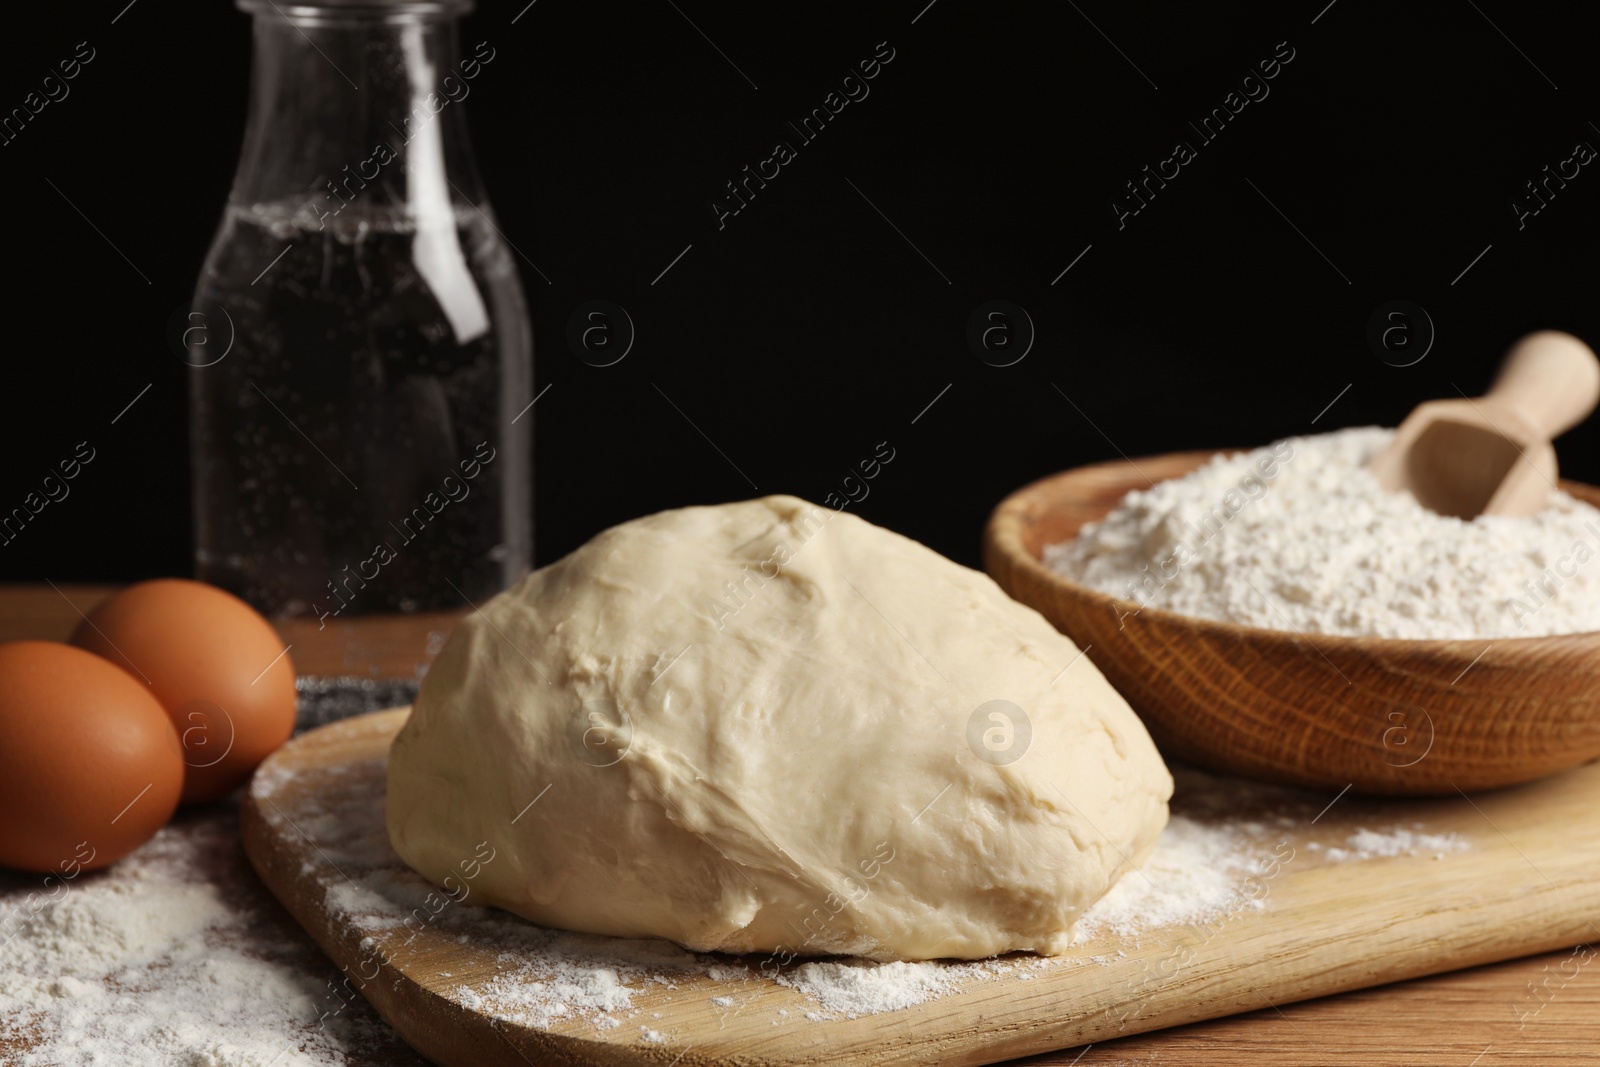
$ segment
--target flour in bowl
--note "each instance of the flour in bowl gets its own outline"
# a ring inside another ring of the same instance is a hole
[[[1427,511],[1409,493],[1386,493],[1364,466],[1390,440],[1392,430],[1365,427],[1284,440],[1267,447],[1214,460],[1186,476],[1132,492],[1101,522],[1086,526],[1075,540],[1045,547],[1044,563],[1071,579],[1136,605],[1276,630],[1392,638],[1484,639],[1600,631],[1600,510],[1554,489],[1544,510],[1531,517],[1484,516],[1468,521]]]

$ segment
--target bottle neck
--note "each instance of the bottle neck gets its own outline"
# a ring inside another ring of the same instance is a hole
[[[273,204],[290,211],[298,224],[321,229],[383,213],[421,225],[453,219],[456,207],[484,202],[467,136],[463,103],[494,51],[484,44],[471,56],[458,60],[454,10],[284,6],[255,9],[251,92],[244,146],[229,202],[237,209]]]

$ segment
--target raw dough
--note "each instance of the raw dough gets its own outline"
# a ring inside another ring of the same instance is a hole
[[[1140,721],[1088,660],[1038,613],[1008,598],[991,580],[891,531],[786,495],[659,513],[608,530],[464,619],[429,672],[414,710],[389,753],[387,819],[394,849],[419,872],[453,893],[472,869],[471,896],[549,926],[621,936],[667,938],[697,951],[768,952],[780,964],[795,955],[855,954],[875,959],[980,958],[1015,950],[1060,953],[1076,917],[1149,852],[1166,820],[1172,780]]]

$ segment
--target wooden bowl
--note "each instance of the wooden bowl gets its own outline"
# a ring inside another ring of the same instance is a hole
[[[1042,547],[1074,538],[1083,525],[1103,518],[1133,488],[1189,473],[1216,453],[1190,452],[1078,468],[1040,480],[1013,493],[996,508],[985,531],[985,568],[1011,596],[1035,608],[1077,644],[1138,712],[1165,755],[1229,773],[1289,784],[1385,794],[1439,795],[1524,782],[1600,757],[1600,634],[1465,640],[1411,640],[1298,634],[1188,617],[1091,590],[1042,564]],[[1600,489],[1564,480],[1562,489],[1600,507]]]

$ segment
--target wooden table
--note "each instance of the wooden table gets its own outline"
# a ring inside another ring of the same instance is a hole
[[[1110,1067],[1122,1064],[1205,1065],[1417,1065],[1421,1067],[1490,1067],[1508,1062],[1547,1065],[1594,1064],[1600,1057],[1600,966],[1575,967],[1571,953],[1565,951],[1291,1005],[1267,1006],[1257,1012],[1018,1061],[1034,1067]],[[300,673],[325,675],[370,674],[411,677],[427,662],[460,613],[339,622],[320,632],[315,623],[286,623],[280,627]],[[114,590],[104,586],[12,586],[0,586],[0,641],[27,638],[65,639],[85,612]],[[410,1054],[397,1053],[369,1067],[408,1067],[418,1061]],[[284,914],[285,937],[305,937]]]

